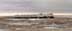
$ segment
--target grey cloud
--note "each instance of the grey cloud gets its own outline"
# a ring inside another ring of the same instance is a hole
[[[72,3],[71,4],[72,0],[0,0],[0,10],[7,12],[9,11],[9,12],[13,12],[13,10],[15,10],[15,12],[17,11],[17,12],[23,12],[24,11],[24,12],[27,11],[27,12],[39,12],[39,11],[42,11],[42,12],[47,12],[47,11],[57,11],[58,12],[58,11],[60,12],[61,9],[61,13],[62,11],[68,12],[67,10],[72,10]],[[69,12],[70,12],[70,11]]]
[[[30,8],[31,6],[31,1],[29,0],[0,0],[0,9],[21,9]]]

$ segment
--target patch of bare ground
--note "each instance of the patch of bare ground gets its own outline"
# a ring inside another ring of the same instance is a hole
[[[37,19],[36,21],[30,21],[30,20],[26,20],[26,21],[24,20],[24,22],[27,22],[32,25],[10,25],[8,24],[9,23],[9,20],[3,19],[2,18],[0,19],[0,24],[5,24],[5,25],[8,25],[8,29],[9,29],[9,31],[72,31],[72,18],[54,18],[54,19],[49,19],[49,18],[44,20],[40,20],[38,21]],[[50,25],[54,23],[56,26],[53,25],[53,27],[48,27],[48,25]],[[59,27],[59,26],[62,26],[62,27]],[[36,24],[37,22],[38,24]],[[20,23],[21,23],[21,22]],[[23,23],[23,22],[22,22]],[[33,23],[33,24],[32,24]],[[57,27],[56,26],[57,26]],[[56,27],[56,28],[55,28]],[[51,29],[52,28],[52,29]]]

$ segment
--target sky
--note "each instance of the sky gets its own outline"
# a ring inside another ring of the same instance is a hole
[[[50,12],[48,11],[57,12],[61,12],[65,13],[63,12],[67,13],[71,13],[72,11],[72,0],[0,0],[0,12],[3,13],[1,12],[5,13],[4,12],[10,13],[8,12]]]

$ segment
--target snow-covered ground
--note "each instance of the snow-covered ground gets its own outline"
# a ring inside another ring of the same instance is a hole
[[[0,13],[0,16],[7,16],[18,15],[31,15],[36,14],[40,14],[40,13],[30,12],[27,12],[23,13]],[[53,13],[53,15],[72,15],[72,13]],[[48,13],[41,13],[43,14],[50,14]]]

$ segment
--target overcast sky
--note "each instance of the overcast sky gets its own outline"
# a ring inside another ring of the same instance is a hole
[[[50,11],[59,12],[72,12],[72,0],[0,0],[0,12],[41,12],[39,11],[44,12]]]

